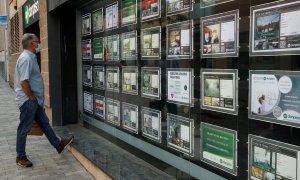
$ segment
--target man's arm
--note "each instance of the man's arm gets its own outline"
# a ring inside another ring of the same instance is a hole
[[[28,80],[24,80],[20,82],[22,89],[26,95],[27,97],[28,95],[29,100],[33,101],[37,99],[36,98],[33,94],[29,83]]]

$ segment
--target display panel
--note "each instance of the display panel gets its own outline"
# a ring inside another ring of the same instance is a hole
[[[119,61],[119,35],[112,35],[114,36],[109,36],[104,38],[104,57],[105,61]]]
[[[93,69],[94,77],[94,81],[93,79],[94,84],[94,88],[97,89],[105,89],[105,73],[104,66],[94,66],[94,71]]]
[[[166,0],[166,5],[167,15],[170,15],[184,12],[190,10],[192,10],[192,0]]]
[[[119,68],[117,67],[107,67],[106,72],[106,79],[107,77],[106,82],[107,82],[106,85],[106,90],[110,91],[119,92]]]
[[[161,43],[160,45],[161,39],[161,27],[152,27],[154,28],[142,29],[141,32],[141,53],[142,59],[152,59],[150,60],[156,59],[160,59],[161,55]]]
[[[228,12],[201,18],[201,30],[202,34],[201,45],[201,57],[204,58],[231,57],[238,57],[238,46],[239,38],[238,33],[239,12],[240,11],[237,10]]]
[[[142,21],[144,21],[155,18],[160,17],[160,13],[161,1],[159,0],[141,0],[141,15]]]
[[[92,34],[91,33],[91,14],[89,13],[82,16],[82,34],[83,36],[88,35]]]
[[[134,23],[136,23],[137,13],[137,6],[136,8],[137,3],[136,0],[122,0],[122,24],[123,26],[126,25]]]
[[[83,105],[84,111],[89,112],[87,113],[93,114],[93,96],[92,94],[88,92],[84,92],[83,97]]]
[[[300,87],[300,72],[298,71],[250,71],[249,100],[249,118],[266,121],[273,123],[282,124],[296,127],[300,127],[300,101],[299,97]]]
[[[115,125],[120,126],[120,101],[112,99],[106,98],[106,121],[110,123]]]
[[[141,70],[141,82],[142,90],[141,88],[142,93],[142,97],[144,97],[156,99],[161,99],[161,72],[160,68],[154,68],[142,67]]]
[[[193,86],[194,82],[193,83],[194,79],[193,69],[167,69],[167,101],[172,103],[181,104],[193,107],[194,103],[194,96],[193,92],[194,90]]]
[[[137,44],[136,37],[137,39],[136,31],[130,31],[132,32],[124,33],[121,35],[122,43],[122,60],[136,60],[137,56]]]
[[[125,93],[137,95],[138,93],[138,68],[136,67],[123,67],[122,72],[122,92]]]
[[[98,9],[94,11],[93,11],[92,15],[93,25],[93,33],[97,33],[98,32],[103,31],[104,28],[102,27],[104,26],[103,19],[103,8],[99,8],[101,9]]]
[[[222,170],[237,176],[237,132],[232,130],[209,124],[201,122],[201,131],[200,159],[205,162]]]
[[[144,107],[143,106],[141,110],[142,122],[142,130],[143,136],[144,136],[152,140],[159,142],[161,142],[161,111],[156,110]]]
[[[105,24],[105,29],[108,30],[115,28],[118,28],[119,19],[118,14],[118,3],[116,3],[118,2],[114,3],[106,7]]]
[[[82,76],[83,80],[83,85],[92,87],[92,66],[83,66],[83,78]]]
[[[82,57],[83,61],[90,61],[92,58],[92,54],[91,50],[92,52],[91,44],[91,40],[89,39],[87,40],[82,41]]]
[[[138,132],[139,127],[138,124],[138,106],[136,105],[125,103],[123,101],[122,106],[122,125],[125,129],[133,132],[137,134]]]
[[[200,7],[203,8],[213,6],[220,4],[221,4],[225,3],[230,2],[235,0],[200,0]]]
[[[284,180],[300,180],[300,158],[299,160],[300,152],[300,147],[292,145],[253,135],[249,135],[249,174],[248,179],[259,180],[273,179]]]
[[[93,56],[94,60],[103,60],[103,38],[94,38],[93,41]]]
[[[272,3],[251,7],[251,20],[250,55],[253,56],[276,55],[300,54],[300,26],[296,17],[300,17],[300,1],[297,1],[286,3],[282,1]]]
[[[214,69],[201,69],[201,108],[204,109],[225,113],[238,115],[238,70]]]
[[[168,147],[172,148],[185,154],[192,156],[194,155],[194,123],[193,119],[190,119],[168,113],[167,118],[167,137]]]
[[[184,58],[188,59],[193,57],[193,30],[192,32],[193,22],[191,21],[187,21],[178,23],[175,24],[167,25],[167,52],[167,59],[184,59]]]
[[[94,98],[94,108],[95,106],[94,111],[96,112],[94,112],[96,116],[104,119],[105,117],[105,98],[104,96],[96,95],[95,93]]]

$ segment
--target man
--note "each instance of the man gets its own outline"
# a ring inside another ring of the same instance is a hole
[[[17,156],[16,161],[17,165],[24,167],[31,167],[32,163],[28,160],[25,151],[27,134],[31,128],[33,120],[36,120],[52,146],[54,146],[59,154],[73,141],[74,137],[72,136],[65,139],[59,140],[52,129],[49,123],[49,120],[45,112],[43,107],[44,103],[44,88],[43,81],[37,61],[36,53],[39,53],[41,50],[41,46],[38,38],[35,34],[25,33],[22,39],[22,45],[24,50],[20,56],[16,64],[15,69],[15,81],[14,81],[16,96],[16,100],[18,104],[20,111],[20,122],[17,131],[17,139],[16,146]]]

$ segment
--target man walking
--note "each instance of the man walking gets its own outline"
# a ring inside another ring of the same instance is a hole
[[[74,137],[72,136],[65,139],[59,140],[55,134],[49,123],[49,120],[45,112],[43,107],[44,103],[44,86],[43,81],[37,61],[36,53],[39,53],[41,50],[41,45],[38,38],[35,34],[25,33],[22,39],[22,46],[24,50],[20,56],[16,64],[15,69],[15,76],[14,87],[16,94],[16,100],[18,104],[20,111],[20,122],[17,131],[17,139],[16,146],[17,156],[16,161],[17,165],[24,167],[31,167],[32,163],[27,158],[25,150],[27,134],[31,128],[33,120],[37,122],[53,147],[55,147],[59,155],[64,149],[67,146],[73,141]]]

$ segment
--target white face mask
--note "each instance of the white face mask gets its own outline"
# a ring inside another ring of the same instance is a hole
[[[39,43],[37,47],[35,48],[35,52],[38,53],[41,51],[42,47],[43,46]]]

